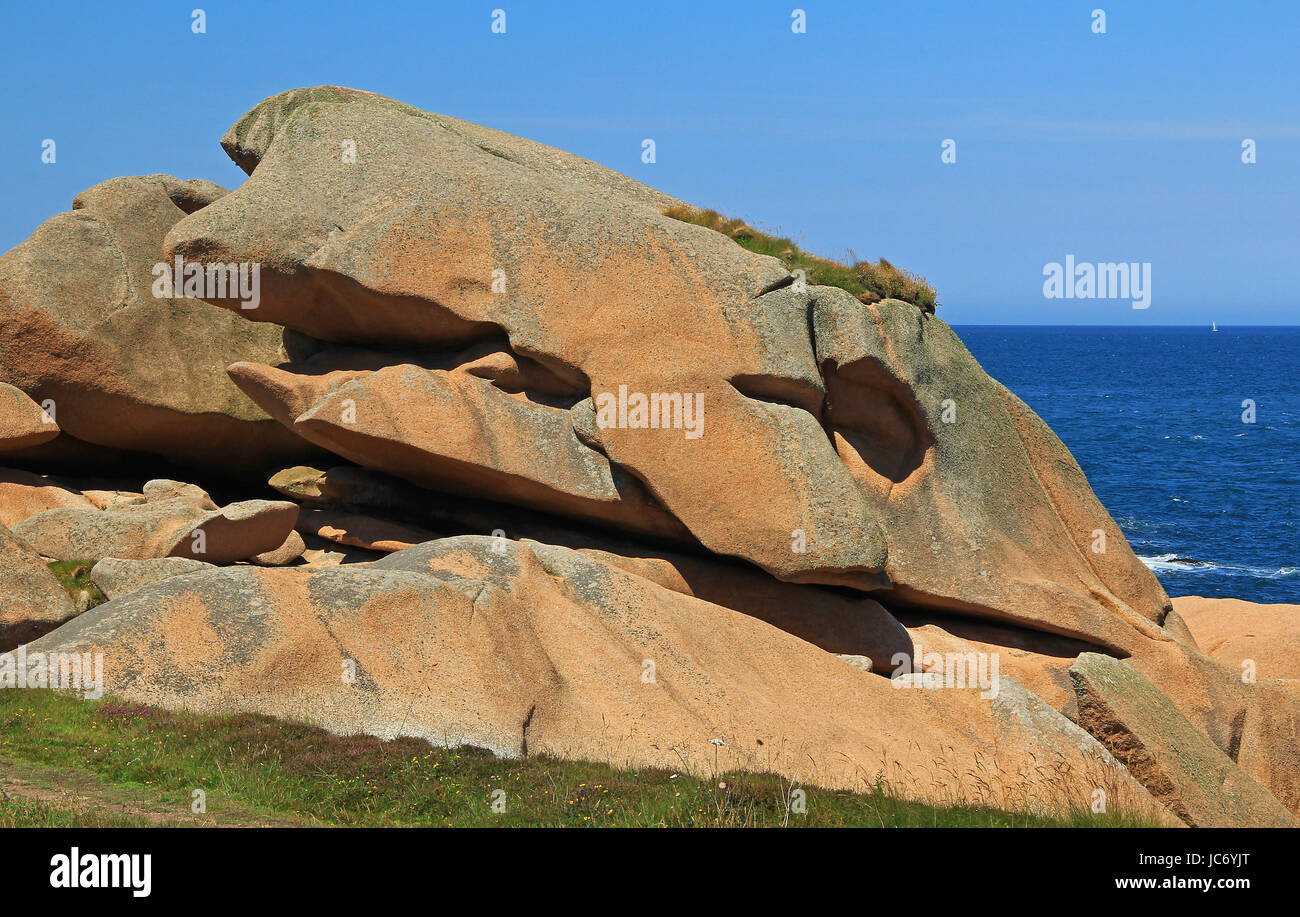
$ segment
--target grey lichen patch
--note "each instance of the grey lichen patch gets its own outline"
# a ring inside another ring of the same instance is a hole
[[[1078,700],[1079,724],[1106,746],[1153,794],[1188,823],[1195,826],[1294,825],[1294,819],[1281,803],[1246,773],[1185,717],[1165,694],[1127,663],[1099,653],[1082,653],[1069,670]]]
[[[475,578],[481,580],[486,573],[487,581],[505,590],[520,574],[520,565],[516,554],[521,549],[518,542],[499,537],[466,535],[432,541],[395,552],[371,564],[372,568],[426,573],[435,578],[449,583],[468,578],[463,574],[444,567],[437,562],[442,558],[453,555],[463,550],[469,551],[486,569],[478,572]]]

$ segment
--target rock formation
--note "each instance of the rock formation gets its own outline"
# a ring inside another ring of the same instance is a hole
[[[1242,670],[1248,668],[1256,678],[1283,679],[1300,687],[1300,605],[1261,605],[1234,599],[1209,599],[1196,596],[1185,596],[1174,599],[1174,606],[1199,647],[1208,655],[1226,665]]]
[[[220,198],[227,191],[208,181],[182,181],[166,175],[115,178],[80,193],[71,211],[50,218],[27,240],[0,258],[0,382],[19,388],[38,403],[53,401],[53,419],[66,435],[99,447],[153,453],[193,464],[259,468],[263,464],[310,452],[280,429],[229,381],[224,368],[237,360],[277,361],[284,358],[281,328],[246,322],[197,298],[157,297],[155,266],[163,261],[164,234],[180,219]]]
[[[1094,653],[1084,653],[1069,669],[1079,694],[1079,722],[1112,751],[1134,775],[1184,821],[1193,826],[1244,826],[1295,827],[1295,819],[1266,789],[1239,769],[1232,760],[1190,723],[1164,694],[1125,663]]]
[[[998,806],[1057,808],[1067,799],[1082,807],[1095,786],[1106,787],[1117,809],[1158,818],[1159,807],[1095,740],[1010,681],[991,703],[974,691],[901,690],[757,619],[673,591],[587,552],[473,536],[423,544],[361,568],[267,570],[242,567],[178,577],[91,611],[29,647],[31,652],[102,652],[113,692],[151,703],[210,712],[252,711],[303,720],[341,732],[420,736],[435,742],[476,745],[510,757],[537,753],[660,767],[709,766],[714,738],[723,742],[725,766],[777,771],[828,787],[856,787],[880,774],[921,798],[939,799],[951,792]],[[942,762],[967,782],[936,790],[930,783],[931,769]],[[1030,751],[1054,760],[1055,768],[1020,770],[1017,766]],[[353,666],[355,682],[339,677]]]
[[[145,559],[104,558],[95,563],[90,572],[92,581],[110,600],[145,588],[173,577],[206,570],[214,569],[214,565],[191,558],[179,557],[162,557]]]
[[[0,382],[0,452],[7,453],[21,450],[47,442],[55,438],[61,432],[52,417],[22,391],[11,385]]]
[[[862,303],[840,288],[812,285],[716,231],[664,215],[688,205],[573,155],[357,90],[324,87],[283,93],[255,106],[221,142],[250,178],[234,191],[158,175],[102,183],[0,261],[0,449],[25,470],[0,470],[0,518],[20,545],[27,604],[40,603],[39,557],[86,561],[110,600],[40,637],[32,651],[104,653],[106,691],[133,700],[209,712],[245,710],[308,721],[334,730],[472,744],[513,756],[537,753],[703,770],[716,739],[727,764],[835,787],[868,788],[880,777],[906,796],[1062,812],[1088,807],[1102,789],[1112,810],[1192,824],[1290,824],[1300,808],[1300,700],[1287,683],[1295,669],[1269,657],[1259,683],[1242,682],[1229,637],[1208,639],[1195,615],[1180,616],[1096,497],[1065,446],[1021,400],[987,375],[943,320],[898,300]],[[154,264],[259,265],[257,301],[206,287],[204,299],[153,297]],[[97,474],[96,449],[151,454],[212,490],[170,479],[49,479],[41,462],[60,442],[78,474]],[[47,398],[55,403],[56,430],[34,427]]]
[[[201,488],[170,481],[152,481],[145,485],[145,502],[107,508],[54,508],[37,513],[15,526],[15,534],[43,555],[63,560],[115,558],[132,559],[187,557],[218,563],[231,563],[280,548],[292,534],[300,508],[289,501],[248,500],[218,508]]]

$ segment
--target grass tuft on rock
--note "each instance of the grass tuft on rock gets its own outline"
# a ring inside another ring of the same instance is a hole
[[[47,566],[77,606],[79,611],[83,611],[108,601],[107,597],[91,579],[90,572],[94,565],[94,560],[69,560],[65,561],[49,561]]]
[[[540,757],[509,761],[477,748],[443,749],[409,737],[386,742],[369,736],[338,737],[315,728],[254,715],[208,716],[169,712],[107,698],[91,702],[47,690],[0,690],[0,825],[133,824],[243,824],[385,826],[863,827],[954,826],[974,827],[1115,826],[1136,824],[1119,816],[1087,813],[1056,819],[975,807],[937,807],[898,799],[881,783],[858,794],[795,786],[775,775],[724,773],[710,778]],[[193,814],[194,790],[204,791],[206,813]],[[804,812],[789,810],[797,789],[804,791]]]
[[[805,252],[790,239],[767,234],[753,228],[740,219],[726,217],[713,210],[702,210],[685,206],[670,208],[663,213],[668,217],[712,229],[730,237],[748,251],[781,259],[791,270],[802,269],[809,283],[840,287],[864,302],[870,303],[884,299],[898,299],[912,304],[930,314],[934,314],[938,305],[936,291],[920,276],[900,268],[883,258],[874,263],[864,260],[844,264]]]

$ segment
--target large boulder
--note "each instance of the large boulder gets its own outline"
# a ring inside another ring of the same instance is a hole
[[[912,646],[903,627],[879,602],[852,591],[792,584],[775,579],[748,564],[713,555],[690,553],[539,513],[530,513],[482,500],[463,499],[440,493],[432,502],[415,487],[366,469],[338,465],[326,472],[300,467],[276,474],[270,483],[283,493],[313,504],[300,513],[299,528],[309,532],[321,519],[330,521],[320,528],[337,544],[365,543],[372,547],[396,547],[398,543],[349,537],[348,526],[361,533],[351,521],[370,528],[402,509],[416,509],[437,531],[491,533],[495,544],[505,545],[508,537],[581,551],[671,590],[759,618],[832,653],[861,656],[871,653],[878,671],[892,670],[895,656],[910,656]],[[415,538],[417,533],[390,521],[383,524],[401,538]],[[309,542],[328,544],[322,537],[307,535]],[[377,560],[375,553],[356,559]]]
[[[1300,817],[1300,697],[1288,689],[1286,680],[1246,672],[1241,665],[1220,661],[1175,640],[1154,641],[1125,661],[1150,682],[1220,749],[1263,786],[1293,814]]]
[[[987,376],[945,324],[905,303],[886,301],[866,307],[842,290],[805,285],[774,259],[748,252],[720,233],[664,216],[671,200],[630,180],[546,147],[499,136],[368,93],[325,87],[268,98],[231,129],[222,144],[251,177],[237,190],[180,221],[167,233],[166,252],[194,261],[264,260],[262,304],[252,311],[229,299],[214,302],[340,345],[285,363],[246,361],[231,366],[232,378],[268,412],[306,439],[354,461],[438,490],[479,495],[685,543],[746,560],[782,580],[878,590],[885,601],[1021,623],[1124,655],[1158,630],[1169,601],[1094,496],[1067,450],[1024,404]],[[355,162],[338,153],[353,140]],[[382,347],[358,353],[357,341]]]
[[[104,652],[104,691],[130,700],[204,712],[257,712],[313,723],[341,734],[414,735],[440,745],[476,745],[510,757],[538,754],[708,773],[716,760],[721,768],[773,772],[822,786],[868,789],[881,777],[906,797],[1063,812],[1085,808],[1097,787],[1107,790],[1109,811],[1162,819],[1159,807],[1097,742],[1009,680],[993,698],[974,690],[903,690],[759,619],[673,591],[586,552],[483,537],[457,537],[402,551],[370,565],[328,569],[235,567],[171,579],[100,606],[32,645],[28,652]],[[955,778],[935,785],[935,768]]]
[[[183,181],[166,175],[114,178],[80,193],[69,211],[48,219],[24,242],[0,258],[0,381],[16,386],[37,402],[53,400],[56,423],[68,436],[102,447],[148,453],[229,470],[253,468],[305,452],[303,443],[285,432],[231,383],[223,370],[237,360],[279,361],[285,357],[280,327],[250,323],[196,298],[154,297],[154,266],[163,261],[163,237],[176,222],[225,195],[225,189],[206,181]]]
[[[253,563],[265,566],[282,566],[299,560],[307,549],[303,536],[295,529],[278,548],[251,556],[249,560]]]
[[[299,510],[297,504],[285,501],[248,500],[218,508],[203,489],[175,481],[154,481],[144,485],[145,502],[102,509],[50,509],[30,517],[15,528],[14,534],[45,556],[63,560],[115,558],[130,559],[188,557],[216,564],[231,563],[280,548],[293,532]]]
[[[5,468],[0,467],[0,524],[12,528],[29,518],[43,511],[56,508],[79,509],[95,508],[95,504],[80,492],[63,486],[37,474],[19,469]]]
[[[60,431],[56,422],[35,402],[18,388],[0,381],[0,453],[8,453],[25,449],[47,442],[58,436]]]
[[[1200,735],[1263,787],[1294,815],[1300,816],[1300,697],[1291,689],[1295,682],[1246,671],[1237,660],[1229,662],[1209,657],[1176,630],[1165,627],[1155,639],[1143,640],[1123,663],[1162,697],[1161,703],[1174,708]],[[1071,667],[1087,646],[1078,641],[997,623],[933,614],[917,615],[899,611],[914,644],[913,654],[920,662],[928,653],[982,653],[999,659],[1000,671],[1022,683],[1068,717],[1080,721],[1077,691]]]
[[[95,563],[90,572],[91,579],[104,595],[111,600],[147,587],[173,577],[213,569],[215,565],[185,557],[166,557],[143,559],[129,559],[105,557]]]
[[[520,505],[612,524],[640,533],[690,540],[690,532],[656,502],[640,481],[579,440],[572,427],[568,410],[507,395],[488,381],[461,371],[427,370],[415,365],[397,365],[347,379],[243,363],[230,366],[231,377],[252,397],[304,438],[368,467],[442,490],[479,492]]]
[[[986,374],[947,324],[895,299],[864,306],[842,290],[817,287],[812,320],[818,360],[827,383],[825,422],[839,456],[852,473],[888,540],[893,603],[1006,620],[1085,641],[1125,656],[1157,632],[1170,602],[1151,571],[1136,557],[1064,445],[1022,401]]]
[[[77,614],[77,608],[63,587],[39,557],[13,535],[4,525],[0,524],[0,653],[38,636]]]
[[[1248,671],[1259,679],[1300,680],[1300,604],[1259,604],[1236,599],[1183,596],[1173,598],[1173,605],[1200,647],[1211,657],[1241,672]]]
[[[767,396],[815,401],[821,388],[806,332],[805,305],[788,289],[769,291],[791,280],[779,260],[747,252],[717,232],[661,215],[672,201],[619,176],[538,145],[513,141],[535,153],[503,155],[454,123],[370,94],[324,88],[270,99],[233,128],[224,144],[252,175],[239,190],[181,222],[168,234],[167,253],[202,262],[255,251],[264,264],[261,305],[244,317],[275,322],[325,340],[455,349],[497,340],[505,378],[544,378],[545,400],[505,383],[470,400],[507,426],[481,446],[475,465],[483,488],[518,470],[490,448],[526,430],[533,436],[536,474],[577,472],[583,506],[616,502],[623,484],[596,449],[577,442],[564,414],[552,414],[556,398],[568,405],[621,391],[704,397],[705,439],[687,437],[681,420],[675,429],[603,429],[602,445],[622,476],[645,480],[656,499],[710,550],[747,558],[784,578],[839,582],[861,575],[874,582],[885,561],[883,538],[813,415]],[[419,397],[423,406],[438,398],[442,379],[407,377],[380,386],[355,410],[361,436],[405,410],[402,399]],[[336,153],[347,138],[357,141],[357,163],[346,162]],[[317,412],[318,421],[348,436],[347,421]],[[805,552],[791,551],[792,531],[807,532]],[[512,409],[498,400],[511,393],[520,403]]]
[[[1200,731],[1154,685],[1126,663],[1101,654],[1085,653],[1069,669],[1078,695],[1078,717],[1081,724],[1127,766],[1148,789],[1189,825],[1205,827],[1294,827],[1297,823],[1284,806]]]

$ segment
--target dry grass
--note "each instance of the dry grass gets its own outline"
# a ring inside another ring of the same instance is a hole
[[[866,304],[888,298],[908,302],[933,315],[938,305],[936,291],[920,276],[900,268],[883,258],[874,263],[859,259],[850,251],[851,264],[844,264],[805,252],[789,238],[773,236],[755,229],[739,219],[726,217],[713,210],[701,210],[689,207],[673,207],[663,212],[665,216],[711,229],[728,236],[749,251],[779,258],[792,270],[802,268],[809,283],[841,287]]]

